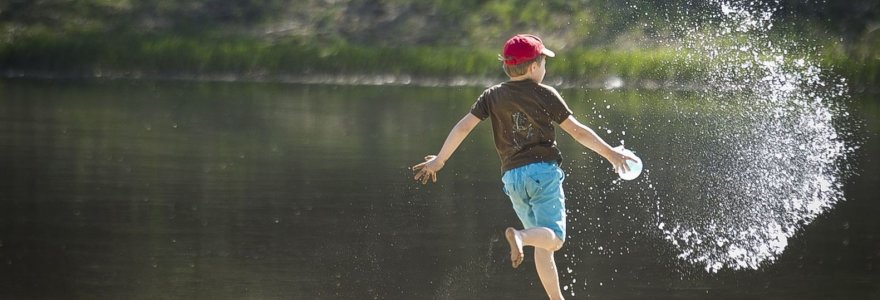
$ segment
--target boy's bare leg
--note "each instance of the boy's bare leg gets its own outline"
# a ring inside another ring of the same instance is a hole
[[[558,271],[555,263],[554,252],[560,248],[563,242],[558,238],[552,230],[544,227],[538,227],[518,231],[512,228],[508,228],[505,232],[505,235],[511,248],[511,260],[515,269],[523,260],[522,246],[531,246],[535,247],[535,263],[538,274],[544,288],[550,299],[563,299],[558,278]]]
[[[559,239],[553,231],[545,227],[537,227],[518,231],[519,235],[522,239],[523,245],[527,246],[531,246],[551,251],[555,251],[561,248],[563,242]]]
[[[512,266],[516,268],[521,264],[524,258],[522,246],[532,246],[538,249],[542,249],[553,252],[561,248],[563,242],[558,238],[553,231],[545,227],[541,227],[519,230],[510,227],[505,230],[505,236],[509,244],[510,248]]]
[[[540,279],[547,294],[550,299],[563,299],[562,292],[560,288],[557,269],[554,257],[554,252],[549,250],[535,247],[535,265]]]

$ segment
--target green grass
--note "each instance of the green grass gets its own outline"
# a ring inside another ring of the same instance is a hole
[[[278,75],[333,74],[400,74],[429,77],[474,76],[499,76],[501,72],[496,50],[449,47],[442,48],[422,46],[392,47],[372,47],[336,42],[317,44],[308,40],[289,39],[272,41],[245,37],[235,38],[216,38],[197,36],[126,34],[66,33],[36,32],[0,43],[0,72],[9,70],[88,74],[115,72],[119,73],[130,72],[159,75],[174,74],[200,75],[205,74]],[[558,51],[558,57],[547,62],[550,75],[578,81],[595,81],[613,75],[629,80],[647,79],[666,81],[686,81],[696,78],[705,67],[704,63],[685,59],[681,53],[671,49],[658,48],[626,51],[594,50],[576,50]],[[833,66],[835,71],[849,78],[856,85],[875,86],[879,79],[880,63],[877,59],[853,59],[838,52],[829,52],[820,56],[822,66]]]

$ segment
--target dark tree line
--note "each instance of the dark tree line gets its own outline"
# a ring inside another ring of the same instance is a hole
[[[388,0],[80,0],[0,0],[0,37],[35,29],[61,35],[67,32],[161,34],[222,37],[232,35],[243,35],[260,38],[294,38],[379,46],[420,45],[484,46],[486,40],[509,34],[513,30],[535,30],[571,45],[594,47],[620,42],[620,37],[641,30],[644,35],[671,30],[678,24],[704,19],[718,13],[718,1],[704,0],[547,0],[543,1],[511,0],[447,0],[425,1]],[[776,8],[778,29],[806,35],[820,31],[821,36],[842,37],[846,45],[855,45],[861,52],[874,53],[880,44],[880,0],[758,0],[740,2],[744,5]]]

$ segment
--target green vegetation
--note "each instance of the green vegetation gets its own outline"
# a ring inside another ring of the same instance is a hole
[[[88,76],[96,74],[194,75],[231,74],[256,77],[355,74],[400,74],[428,77],[470,76],[496,77],[502,75],[496,58],[502,38],[521,31],[538,33],[561,55],[550,63],[551,75],[573,80],[594,81],[613,75],[629,79],[672,81],[688,80],[700,72],[700,65],[684,61],[682,54],[662,41],[677,25],[669,20],[695,22],[706,17],[688,15],[685,11],[705,9],[706,4],[694,4],[687,1],[650,1],[646,0],[573,2],[569,1],[474,1],[448,0],[428,2],[395,0],[337,1],[330,5],[322,1],[242,0],[237,1],[197,0],[184,2],[167,0],[98,0],[58,1],[12,1],[0,5],[0,72],[29,72],[58,73]],[[852,5],[832,4],[820,9],[792,1],[779,8],[779,35],[817,36],[811,42],[825,50],[818,57],[823,65],[830,66],[861,86],[873,86],[880,81],[880,30],[870,30],[871,14],[853,14],[857,11],[878,11],[878,5],[856,0]]]

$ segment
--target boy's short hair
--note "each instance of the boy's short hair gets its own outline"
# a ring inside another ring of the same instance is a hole
[[[539,55],[534,58],[514,65],[510,65],[503,63],[502,64],[505,73],[510,77],[516,77],[520,76],[525,75],[528,71],[529,66],[533,63],[541,63],[545,59],[545,55]],[[503,57],[499,55],[499,60],[506,61],[510,59],[509,57]]]

